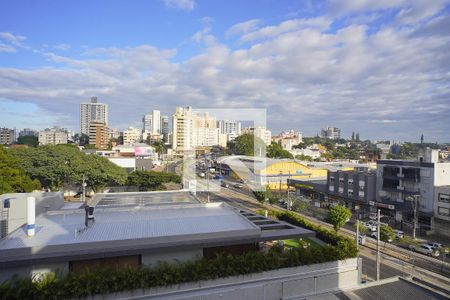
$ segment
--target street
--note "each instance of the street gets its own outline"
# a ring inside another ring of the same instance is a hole
[[[407,276],[416,276],[424,280],[438,284],[450,290],[450,282],[447,276],[442,276],[434,271],[441,271],[438,261],[430,263],[428,258],[416,253],[409,253],[406,255],[402,253],[398,253],[400,249],[396,251],[388,249],[391,245],[382,248],[380,274],[381,279],[400,275]],[[239,208],[254,211],[261,209],[266,209],[266,207],[257,201],[247,189],[228,188],[221,188],[219,192],[210,192],[210,201],[220,201]],[[376,276],[376,254],[373,241],[368,243],[369,247],[363,246],[360,247],[360,255],[363,260],[363,277],[367,280],[375,280]],[[330,228],[330,224],[304,216],[310,221]],[[341,233],[353,237],[354,233],[347,230],[341,230]],[[206,199],[206,191],[198,194],[201,199]],[[282,209],[277,207],[271,209]]]

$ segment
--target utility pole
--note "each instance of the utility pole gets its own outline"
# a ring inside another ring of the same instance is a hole
[[[414,201],[414,213],[413,230],[413,238],[415,241],[416,237],[417,223],[417,198],[420,196],[418,195],[413,195]]]
[[[82,179],[82,200],[86,205],[86,197],[85,195],[86,189],[85,174],[83,174]]]
[[[359,249],[359,214],[357,217],[356,236],[356,247],[358,251]]]
[[[376,280],[379,281],[380,279],[380,209],[378,209],[377,218],[377,248],[376,267]]]
[[[209,204],[210,200],[209,183],[210,164],[208,159],[207,158],[205,154],[205,159],[207,168],[206,172],[207,186],[207,201]]]

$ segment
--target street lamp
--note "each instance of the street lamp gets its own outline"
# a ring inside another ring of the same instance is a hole
[[[412,201],[413,203],[413,212],[414,214],[413,219],[414,217],[413,224],[413,237],[414,241],[416,238],[417,220],[417,204],[418,200],[417,199],[422,195],[418,194],[415,194],[411,196],[407,196],[405,199],[408,201]]]

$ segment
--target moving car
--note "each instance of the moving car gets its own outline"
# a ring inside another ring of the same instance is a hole
[[[229,184],[223,181],[222,180],[221,186],[227,188],[229,188]]]
[[[369,221],[365,223],[365,225],[368,229],[368,230],[373,232],[377,231],[377,223],[374,221]]]
[[[395,234],[397,239],[401,239],[404,238],[404,232],[400,230],[394,230]]]
[[[243,185],[239,183],[237,183],[232,186],[239,189],[243,188]]]
[[[409,247],[412,251],[417,252],[430,256],[435,256],[435,257],[439,256],[439,251],[434,249],[433,248],[433,247],[428,244],[422,244],[418,246],[414,245],[410,245]]]

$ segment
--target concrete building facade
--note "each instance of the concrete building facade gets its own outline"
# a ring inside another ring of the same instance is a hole
[[[43,131],[40,131],[38,137],[39,145],[52,145],[63,144],[67,144],[68,140],[68,135],[67,131],[64,130],[56,127],[52,128],[48,128]]]
[[[397,160],[377,160],[377,201],[375,204],[385,210],[385,214],[389,214],[394,217],[399,222],[409,224],[413,223],[414,199],[417,199],[417,208],[419,227],[424,232],[433,231],[435,227],[434,222],[436,218],[446,221],[445,214],[445,205],[441,206],[441,212],[444,214],[439,214],[439,204],[435,201],[439,199],[439,187],[444,187],[450,185],[450,163],[443,162],[439,162],[439,152],[436,150],[426,149],[419,157],[417,161]],[[446,225],[450,226],[450,222]]]
[[[329,127],[331,126],[324,128],[321,131],[321,136],[322,138],[333,139],[340,139],[341,137],[341,131],[339,128],[335,127]]]
[[[260,138],[266,145],[270,145],[272,140],[272,138],[271,131],[265,128],[265,127],[258,126],[256,127],[248,127],[243,129],[242,131],[243,135],[244,133],[248,134],[252,134],[256,137]]]
[[[96,149],[107,149],[110,138],[109,140],[109,131],[107,126],[105,123],[92,121],[90,122],[89,131],[89,143],[93,145],[95,145]]]
[[[142,133],[141,129],[132,127],[129,127],[129,128],[123,131],[123,141],[124,145],[136,143],[139,143],[142,138]]]
[[[230,141],[241,135],[242,128],[241,127],[241,123],[242,122],[225,120],[221,120],[217,122],[221,134],[223,134],[227,135],[227,141]]]
[[[80,103],[80,132],[83,134],[89,135],[89,125],[91,121],[102,122],[108,125],[108,105],[103,103],[98,103],[97,97],[91,97],[91,101],[88,103]]]
[[[164,115],[162,116],[161,117],[161,134],[163,135],[163,139],[165,143],[169,143],[169,117]]]
[[[4,144],[8,145],[13,144],[16,140],[16,133],[15,129],[4,128],[0,128],[0,144]]]

